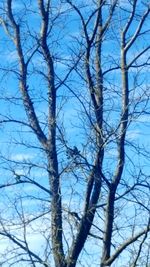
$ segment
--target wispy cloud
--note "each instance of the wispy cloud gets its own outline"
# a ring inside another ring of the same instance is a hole
[[[5,55],[1,57],[4,57],[7,62],[12,63],[16,61],[17,61],[18,57],[17,52],[16,50],[12,51],[8,51],[7,54],[3,54]]]
[[[34,158],[34,155],[32,154],[18,153],[19,154],[15,154],[11,156],[11,160],[18,161],[26,161],[30,160]]]
[[[113,148],[111,149],[107,152],[108,154],[108,155],[116,157],[118,154],[117,149]]]
[[[139,130],[129,130],[127,133],[127,139],[129,140],[133,140],[139,138],[139,137],[141,134]]]
[[[141,116],[135,120],[138,122],[147,123],[150,123],[150,116],[148,115],[142,115],[144,116]]]

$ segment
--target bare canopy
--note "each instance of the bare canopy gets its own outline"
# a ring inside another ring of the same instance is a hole
[[[149,96],[149,83],[148,70],[150,63],[149,50],[150,52],[149,37],[150,7],[147,1],[96,0],[84,1],[22,0],[24,1],[2,0],[0,6],[1,38],[0,42],[1,56],[1,82],[0,97],[1,105],[0,120],[2,139],[0,171],[1,175],[0,236],[3,248],[0,252],[1,266],[43,266],[48,267],[103,266],[139,266],[148,267],[150,256],[148,241],[150,228],[149,223],[149,173],[148,166],[150,158],[149,153],[149,146],[147,136],[143,135],[150,126],[148,116],[150,111]]]

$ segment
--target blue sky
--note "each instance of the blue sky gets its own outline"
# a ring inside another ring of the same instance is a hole
[[[4,124],[0,124],[1,148],[1,168],[0,172],[2,177],[1,183],[13,181],[15,174],[24,175],[31,177],[37,181],[43,186],[48,187],[46,168],[46,163],[43,151],[39,149],[39,145],[35,137],[27,127],[12,123]],[[85,82],[81,80],[79,76],[76,72],[72,72],[67,83],[80,99],[79,102],[68,88],[63,86],[58,91],[58,102],[57,110],[59,111],[58,120],[59,127],[64,129],[69,147],[77,146],[83,155],[86,155],[91,164],[93,158],[94,144],[86,133],[93,134],[88,120],[85,115],[82,103],[91,114],[93,114]],[[61,11],[64,12],[63,18],[57,20],[50,36],[49,45],[55,59],[56,81],[56,85],[59,81],[57,75],[62,80],[65,76],[67,71],[74,63],[75,56],[73,52],[79,53],[79,45],[78,41],[84,42],[80,23],[74,12],[70,10],[69,15],[65,12],[70,7],[66,4],[58,5]],[[136,106],[137,115],[133,119],[128,129],[127,135],[129,143],[136,144],[136,146],[143,146],[148,153],[150,147],[149,138],[150,130],[149,103],[147,104],[145,113],[138,115],[145,106],[145,93],[148,98],[149,96],[150,83],[148,74],[149,66],[142,68],[132,68],[130,75],[131,100],[133,104],[131,108],[142,99],[143,102]],[[46,192],[44,193],[35,185],[28,184],[11,188],[3,189],[1,196],[2,201],[1,210],[4,211],[10,204],[6,217],[16,220],[21,220],[17,214],[17,207],[15,213],[11,206],[16,200],[18,209],[21,215],[21,205],[23,205],[25,214],[31,216],[44,210],[48,210],[48,196]],[[27,122],[20,95],[17,76],[11,71],[4,75],[1,71],[1,85],[0,89],[1,97],[0,120],[11,118]],[[46,122],[47,118],[47,104],[45,100],[47,93],[44,79],[39,74],[39,70],[46,71],[45,63],[39,53],[35,53],[29,69],[29,85],[30,93],[34,101],[38,117],[46,134],[47,132]],[[121,77],[120,72],[117,70],[105,75],[104,79],[105,93],[105,118],[108,122],[108,127],[107,131],[116,127],[120,112],[120,101],[121,97],[120,89]],[[84,177],[89,173],[86,169],[83,173],[79,170],[75,170],[80,180],[78,180],[69,172],[64,174],[62,181],[64,186],[63,195],[64,215],[67,208],[82,212],[81,194],[83,195],[85,183]],[[119,34],[118,21],[116,20],[106,35],[103,46],[103,57],[102,61],[103,71],[120,63],[120,46],[116,38],[120,39]],[[18,63],[14,45],[13,45],[0,27],[0,33],[1,37],[0,42],[0,67],[18,70]],[[143,172],[149,175],[149,158],[143,158],[138,152],[135,156],[135,148],[127,145],[126,151],[127,155],[126,159],[128,165],[125,170],[123,181],[128,182],[131,186],[133,182],[132,174],[135,173],[135,166],[132,165],[132,158],[138,166],[141,166]],[[40,22],[38,17],[36,1],[26,1],[21,2],[17,1],[14,5],[14,12],[16,12],[16,16],[22,16],[22,11],[23,3],[28,5],[30,2],[34,12],[28,11],[27,20],[30,24],[30,29],[35,35],[39,33],[39,28]],[[108,143],[105,144],[106,148],[106,158],[104,162],[105,174],[112,175],[116,161],[116,145],[113,140],[114,136],[113,134]],[[41,250],[38,244],[42,238],[41,245],[42,247],[45,239],[37,234],[37,229],[46,226],[48,219],[46,214],[44,220],[39,219],[31,225],[30,231],[34,226],[36,230],[32,232],[29,238],[31,243],[31,248],[35,250]],[[149,32],[146,38],[140,38],[128,54],[128,62],[132,61],[134,55],[135,55],[148,44],[149,38]],[[26,40],[24,47],[27,57],[35,44],[35,40],[27,32],[25,36]],[[64,157],[64,147],[60,146],[58,150],[60,165],[60,169],[65,167],[66,153]],[[94,242],[92,245],[87,244],[87,251],[90,253],[91,247],[96,254],[99,250]],[[94,262],[90,267],[96,267],[97,255],[90,255],[90,262]],[[92,8],[92,4],[82,11],[87,17]],[[149,57],[148,51],[137,63],[141,63]],[[138,18],[131,28],[130,34],[133,34],[138,22]],[[121,16],[128,16],[122,10],[122,15],[116,13],[116,17]],[[120,263],[116,263],[112,267],[124,267]],[[37,211],[37,198],[41,198],[40,204]],[[120,1],[122,6],[126,9],[127,5],[124,1]],[[84,74],[82,62],[78,69]],[[126,204],[126,200],[124,203],[118,204],[119,209]],[[81,258],[87,259],[86,253],[82,253]],[[24,22],[24,30],[26,33],[27,28]],[[30,163],[34,164],[33,168],[29,168]],[[148,26],[148,19],[145,26],[144,31]],[[102,198],[102,204],[105,199],[105,194]],[[20,190],[22,193],[22,198],[20,198]],[[4,239],[3,244],[8,244]],[[53,12],[57,12],[54,7]],[[123,192],[122,187],[119,192]],[[74,193],[74,198],[70,195]],[[42,201],[43,197],[47,201]],[[65,238],[69,238],[67,233]],[[139,169],[136,170],[138,175]],[[53,1],[54,5],[57,1]],[[104,188],[102,195],[106,189]],[[146,194],[144,199],[146,202]],[[4,267],[8,267],[7,263]],[[139,221],[139,214],[137,218]]]

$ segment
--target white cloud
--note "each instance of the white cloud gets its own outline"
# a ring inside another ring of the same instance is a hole
[[[2,238],[0,241],[0,252],[2,253],[7,249],[8,245],[8,240],[6,239],[5,241],[5,238]],[[1,262],[0,265],[1,267]]]
[[[7,52],[7,54],[5,56],[5,60],[9,62],[10,63],[15,62],[18,58],[18,56],[16,50],[13,51],[9,52]]]
[[[27,161],[33,159],[34,155],[32,154],[18,153],[19,154],[15,154],[11,156],[11,160],[18,161]]]
[[[107,153],[111,156],[117,156],[118,154],[117,149],[113,148],[114,149],[110,149]]]
[[[139,122],[146,123],[150,123],[150,116],[148,115],[142,115],[144,116],[140,116],[139,119],[138,117],[136,121]]]
[[[140,131],[136,130],[129,130],[127,133],[127,138],[128,140],[132,140],[137,139],[140,135],[141,134]]]
[[[15,172],[16,175],[25,175],[26,174],[24,170],[22,169],[16,169]]]
[[[20,9],[19,10],[23,8],[21,7],[23,7],[21,3],[12,2],[12,9],[16,10]]]
[[[43,215],[43,218],[39,218],[38,220],[33,220],[33,222],[28,225],[26,225],[26,237],[28,244],[29,249],[35,253],[35,254],[40,255],[41,250],[42,246],[46,248],[46,242],[44,236],[44,232],[46,237],[47,234],[45,234],[49,232],[46,230],[50,227],[48,223],[46,222],[50,222],[48,217],[48,221]],[[8,258],[8,264],[7,262],[4,266],[10,267],[9,262],[13,262],[14,260],[12,256],[15,252],[16,254],[16,260],[17,258],[17,246],[7,238],[3,236],[0,236],[0,259],[1,257],[0,263],[0,267],[1,265],[2,260],[7,260]],[[16,220],[12,220],[12,225],[9,224],[8,228],[5,224],[5,229],[10,233],[17,238],[24,240],[24,228],[23,224],[19,227],[20,221]],[[32,219],[32,217],[24,214],[24,218],[27,216],[28,219]],[[21,266],[27,267],[26,262],[25,264],[21,264]],[[21,251],[22,250],[18,250],[18,256]],[[19,266],[19,264],[15,264],[15,266]]]
[[[120,0],[119,3],[121,7],[131,7],[129,0]]]

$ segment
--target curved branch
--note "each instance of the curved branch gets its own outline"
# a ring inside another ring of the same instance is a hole
[[[147,227],[147,228],[141,231],[134,236],[135,237],[130,238],[118,248],[114,254],[106,261],[103,264],[103,266],[110,266],[115,260],[127,247],[133,243],[139,238],[143,235],[149,232],[150,230],[150,226]]]
[[[50,267],[50,265],[42,260],[39,256],[29,249],[27,246],[23,245],[23,242],[19,240],[12,235],[10,234],[4,229],[4,231],[2,232],[0,232],[0,235],[3,236],[7,237],[10,240],[20,248],[26,252],[28,253],[28,255],[32,256],[37,261],[41,264],[46,267]]]
[[[140,22],[133,36],[130,40],[126,45],[125,48],[126,53],[132,45],[136,40],[139,35],[140,32],[147,17],[150,12],[150,6],[144,14],[143,17],[142,17]]]
[[[128,21],[125,26],[125,27],[123,31],[123,35],[125,36],[134,18],[135,12],[136,10],[137,0],[134,0],[131,14]]]
[[[47,139],[44,133],[41,128],[37,117],[35,112],[33,104],[29,95],[27,81],[27,65],[26,65],[23,53],[21,41],[20,32],[20,28],[18,24],[16,22],[13,15],[12,10],[12,0],[7,0],[7,14],[10,21],[15,34],[14,39],[14,43],[16,47],[18,55],[20,67],[20,87],[24,104],[25,110],[32,128],[34,131],[37,137],[44,147],[47,143]]]
[[[135,61],[141,57],[144,53],[150,49],[150,45],[144,49],[137,55],[135,57],[127,66],[128,70],[131,66],[132,68],[133,63],[135,63]],[[145,64],[146,64],[146,63],[145,62]]]

